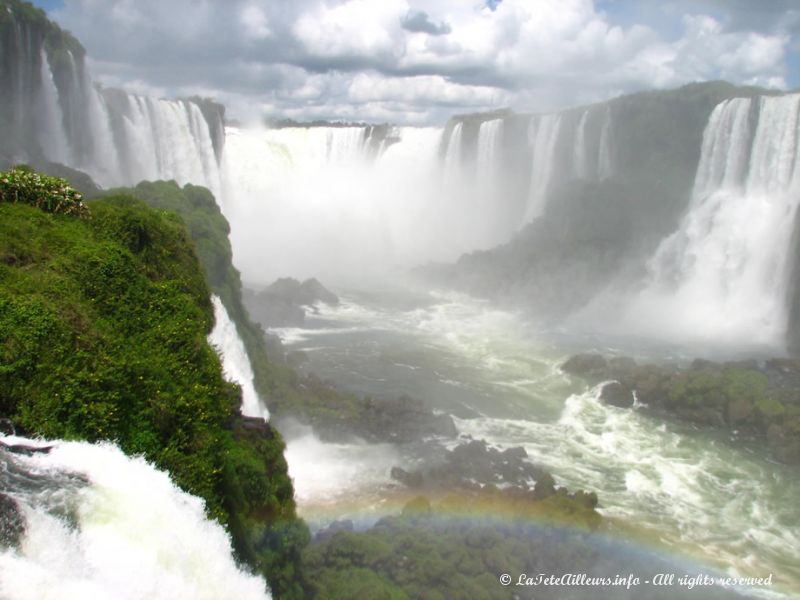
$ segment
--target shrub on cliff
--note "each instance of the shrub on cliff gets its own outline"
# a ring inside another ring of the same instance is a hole
[[[72,188],[66,180],[37,173],[24,166],[19,166],[5,172],[0,172],[0,201],[14,203],[23,203],[37,207],[47,212],[69,214],[81,217],[89,217],[89,210],[82,200],[82,195]]]

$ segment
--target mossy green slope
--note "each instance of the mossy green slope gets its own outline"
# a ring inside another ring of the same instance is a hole
[[[110,194],[129,194],[142,200],[154,208],[171,211],[180,215],[192,240],[212,291],[220,297],[232,319],[245,346],[252,365],[256,390],[267,403],[271,413],[275,418],[292,417],[311,423],[326,423],[355,420],[368,402],[351,394],[342,393],[313,379],[302,379],[290,368],[269,359],[261,328],[251,320],[242,302],[240,272],[232,265],[232,251],[229,239],[230,227],[210,191],[203,187],[191,185],[180,186],[174,181],[140,182],[135,188],[113,189]]]
[[[277,597],[299,597],[297,561],[308,534],[297,518],[280,435],[270,427],[248,428],[239,417],[240,390],[223,379],[219,359],[206,340],[214,320],[208,284],[181,219],[172,213],[152,210],[139,200],[119,194],[90,204],[91,215],[85,218],[51,213],[20,203],[0,202],[0,415],[11,418],[24,433],[54,438],[116,441],[128,454],[142,454],[159,467],[168,470],[180,487],[205,499],[209,514],[229,526],[240,555],[265,573]]]

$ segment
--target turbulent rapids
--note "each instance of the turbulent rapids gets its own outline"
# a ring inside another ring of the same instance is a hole
[[[723,435],[657,420],[639,411],[608,406],[597,401],[598,389],[587,389],[558,369],[565,356],[565,339],[538,331],[534,325],[520,326],[520,316],[491,309],[464,296],[445,294],[428,306],[400,312],[368,296],[357,295],[337,308],[323,308],[306,328],[278,330],[291,349],[305,351],[310,359],[305,368],[355,391],[381,398],[402,390],[416,396],[430,398],[438,409],[455,415],[459,432],[504,448],[523,446],[533,461],[549,468],[564,486],[598,491],[603,515],[619,521],[628,535],[653,548],[664,547],[737,574],[773,575],[793,588],[800,584],[800,574],[794,559],[800,538],[794,525],[800,516],[796,505],[785,501],[800,492],[800,480],[796,468],[770,463],[764,453],[731,445]],[[289,456],[308,518],[330,519],[338,512],[349,516],[380,514],[388,508],[375,501],[380,489],[389,498],[396,483],[388,478],[388,468],[414,459],[358,445],[332,447],[315,442],[328,464],[326,472],[337,473],[355,495],[336,492],[304,472],[305,460],[312,448],[307,437],[289,442]],[[363,471],[352,471],[352,458],[360,452],[371,456]]]
[[[242,571],[234,562],[229,536],[220,525],[206,518],[202,501],[179,490],[168,476],[140,458],[128,458],[112,444],[56,442],[48,453],[22,457],[0,449],[0,491],[12,498],[21,511],[25,530],[19,547],[0,549],[0,595],[10,600],[49,598],[108,598],[208,599],[269,599],[263,580]],[[2,442],[41,445],[37,441],[5,437]]]

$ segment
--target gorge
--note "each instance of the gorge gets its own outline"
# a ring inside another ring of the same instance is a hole
[[[1,447],[0,497],[14,500],[27,523],[22,542],[0,547],[0,596],[39,599],[47,588],[97,597],[230,597],[418,597],[433,580],[440,597],[512,597],[496,578],[514,568],[611,574],[624,571],[768,577],[775,585],[701,590],[638,588],[630,598],[794,597],[800,589],[796,440],[800,434],[800,384],[797,250],[800,189],[800,95],[713,81],[626,95],[594,104],[534,115],[505,110],[455,115],[440,127],[360,123],[238,122],[226,120],[224,106],[203,98],[158,99],[94,84],[80,43],[26,3],[3,0],[0,4],[0,172],[22,163],[70,182],[90,197],[91,220],[65,220],[3,198],[0,337],[3,361],[0,413],[28,436],[2,435],[3,444],[55,444],[49,454],[19,456]],[[335,292],[339,301],[298,301],[301,322],[255,324],[260,291],[281,277],[316,278]],[[694,406],[726,397],[719,424],[638,404],[657,379],[661,397]],[[597,352],[639,371],[561,369],[571,354]],[[631,409],[604,399],[604,384],[613,379],[629,388]],[[617,589],[575,590],[575,598],[620,597]],[[119,563],[155,556],[138,578]],[[532,589],[524,597],[559,597],[559,591]],[[55,330],[64,342],[51,352],[46,338]],[[101,360],[70,351],[85,343]],[[464,546],[483,554],[455,556],[451,548]],[[412,566],[398,566],[399,551]]]

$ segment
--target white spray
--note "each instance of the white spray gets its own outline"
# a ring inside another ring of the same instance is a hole
[[[230,538],[221,525],[206,518],[203,501],[180,490],[165,472],[156,469],[141,458],[129,458],[115,445],[57,441],[50,453],[24,457],[0,451],[0,463],[6,472],[13,469],[43,483],[31,490],[22,485],[12,490],[4,489],[20,506],[26,522],[26,529],[20,548],[0,550],[0,597],[9,600],[83,600],[87,598],[113,598],[121,600],[263,600],[270,598],[264,580],[240,570],[233,557]],[[18,443],[37,444],[31,440],[3,438]],[[65,508],[74,515],[72,519],[64,517]]]

